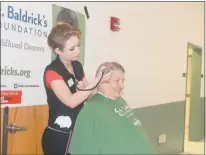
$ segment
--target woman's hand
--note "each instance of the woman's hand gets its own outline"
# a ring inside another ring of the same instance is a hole
[[[103,78],[102,75],[104,70],[107,69],[111,68],[111,66],[107,65],[105,65],[100,68],[98,74],[97,72],[97,77],[99,80],[102,76],[101,83],[105,83],[109,82],[112,75],[113,71],[111,70],[107,73],[103,75]]]
[[[84,82],[82,81],[78,81],[77,87],[81,89],[83,89],[85,86]]]

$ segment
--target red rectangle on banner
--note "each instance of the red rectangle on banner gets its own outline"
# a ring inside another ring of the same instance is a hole
[[[17,91],[15,90],[2,90],[1,93],[0,98],[1,96],[1,104],[21,104],[22,95],[22,91],[18,90]]]

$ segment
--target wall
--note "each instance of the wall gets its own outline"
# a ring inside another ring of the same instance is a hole
[[[135,108],[167,103],[177,101],[184,100],[185,86],[185,78],[182,78],[182,73],[186,71],[187,42],[191,42],[200,46],[203,47],[204,42],[203,33],[204,29],[203,10],[203,3],[176,3],[172,2],[156,3],[145,3],[141,2],[137,3],[101,3],[98,2],[94,3],[58,3],[58,4],[78,11],[84,13],[83,8],[86,4],[91,18],[87,20],[86,37],[86,46],[85,67],[84,67],[90,81],[91,80],[97,67],[101,62],[115,60],[123,64],[127,72],[127,78],[125,92],[125,97],[130,105]],[[111,32],[109,29],[109,16],[115,16],[120,18],[121,22],[121,31],[117,33]],[[203,95],[203,86],[202,88],[202,97]],[[170,72],[172,74],[164,74]]]
[[[184,107],[186,79],[182,77],[182,73],[186,72],[187,42],[191,42],[200,46],[203,48],[204,42],[204,17],[203,3],[186,2],[186,3],[181,2],[177,3],[173,2],[157,2],[153,3],[139,2],[130,3],[122,2],[121,3],[107,2],[102,3],[98,2],[90,3],[92,2],[56,2],[55,4],[77,11],[84,14],[83,6],[87,6],[90,17],[86,22],[86,46],[85,63],[84,68],[89,82],[94,76],[94,74],[99,64],[105,61],[118,61],[126,68],[126,82],[124,96],[131,108],[137,108],[137,115],[143,119],[144,124],[149,124],[155,132],[151,132],[151,137],[156,144],[158,134],[165,132],[173,139],[168,139],[168,146],[163,145],[159,148],[160,152],[179,152],[182,150],[184,121]],[[109,20],[110,16],[115,16],[120,18],[121,22],[121,28],[120,32],[111,32],[109,29]],[[201,96],[204,97],[203,86],[203,79],[202,81]],[[171,130],[161,131],[160,126]],[[178,113],[179,120],[177,122],[177,117],[176,113]],[[153,119],[155,119],[155,124],[153,124]],[[46,104],[46,97],[44,104]]]

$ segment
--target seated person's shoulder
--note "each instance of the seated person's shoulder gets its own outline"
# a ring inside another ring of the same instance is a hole
[[[126,100],[121,96],[120,95],[119,100],[123,100],[121,101],[126,102]]]
[[[98,111],[100,111],[102,107],[101,105],[104,105],[100,103],[102,102],[101,99],[97,98],[99,97],[95,95],[96,96],[94,96],[87,101],[86,102],[79,114],[78,117],[77,125],[80,121],[81,120],[83,120],[84,123],[85,118],[90,118],[88,119],[94,118],[98,115]]]
[[[118,99],[118,101],[122,103],[122,104],[126,104],[127,106],[127,104],[126,100],[122,97],[120,96]]]
[[[81,110],[87,112],[92,110],[92,112],[95,108],[95,111],[101,110],[105,105],[104,102],[105,102],[105,98],[100,95],[101,94],[97,94],[95,95],[89,99],[89,100],[85,102],[84,108]]]
[[[101,106],[104,100],[104,98],[102,98],[98,95],[100,94],[97,94],[92,97],[87,101],[85,106],[93,106],[97,107]]]

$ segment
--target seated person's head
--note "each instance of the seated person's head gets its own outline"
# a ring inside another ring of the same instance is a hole
[[[98,92],[100,92],[106,96],[112,99],[115,99],[121,96],[121,93],[124,87],[124,83],[125,77],[124,78],[125,71],[123,67],[123,66],[116,62],[106,62],[102,64],[101,64],[97,70],[96,76],[102,66],[111,66],[113,68],[111,77],[108,82],[105,83],[101,83],[98,88]]]

